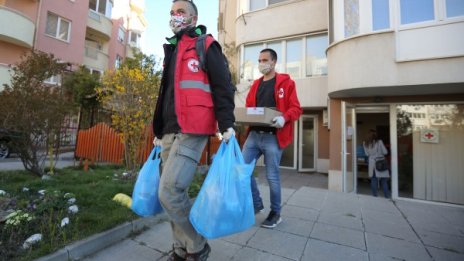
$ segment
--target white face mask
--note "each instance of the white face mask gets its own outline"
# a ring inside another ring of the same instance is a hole
[[[189,17],[187,18],[183,16],[180,14],[173,14],[175,15],[171,15],[171,18],[169,24],[171,29],[173,33],[177,33],[181,31],[183,29],[189,27],[192,23],[193,17]]]
[[[260,72],[264,75],[268,74],[273,68],[273,67],[270,62],[266,62],[268,63],[259,63],[258,68]]]

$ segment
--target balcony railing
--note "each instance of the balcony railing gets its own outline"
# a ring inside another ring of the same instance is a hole
[[[35,26],[33,22],[22,14],[14,10],[4,7],[0,7],[0,26],[0,40],[12,43],[21,46],[29,48],[33,46],[33,39],[35,28]]]
[[[83,62],[83,64],[89,67],[90,68],[97,69],[103,71],[107,69],[109,60],[108,55],[100,50],[97,49],[93,47],[87,46],[85,48],[85,54]]]
[[[111,38],[112,32],[112,21],[108,18],[107,17],[92,10],[89,10],[88,15],[87,23],[87,27],[91,28],[91,29],[100,34],[100,36],[107,40]]]

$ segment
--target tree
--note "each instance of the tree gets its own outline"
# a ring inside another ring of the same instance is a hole
[[[61,126],[65,119],[72,111],[72,107],[59,86],[46,84],[43,82],[53,76],[61,75],[67,64],[60,63],[52,54],[48,54],[38,51],[30,51],[21,57],[21,61],[12,68],[12,76],[10,85],[5,85],[5,89],[0,94],[0,118],[3,127],[20,134],[21,138],[13,140],[12,144],[18,152],[25,169],[36,175],[41,176],[45,174],[44,167],[48,156],[52,154],[56,157],[59,151]]]
[[[132,174],[136,174],[138,170],[142,145],[146,138],[146,129],[152,119],[154,107],[156,101],[160,83],[160,72],[155,70],[156,63],[153,56],[147,56],[141,53],[136,53],[134,58],[128,58],[122,63],[120,68],[112,71],[108,71],[104,74],[101,87],[97,89],[98,97],[104,107],[112,111],[112,125],[119,133],[125,148],[125,168]]]
[[[80,66],[78,70],[72,72],[64,77],[62,87],[65,89],[69,96],[73,97],[74,104],[79,108],[79,129],[84,120],[84,126],[89,127],[93,126],[95,124],[96,112],[99,108],[100,104],[97,98],[96,92],[96,88],[100,85],[99,75],[91,74],[89,70],[84,66]],[[83,119],[82,115],[90,115],[84,119]]]

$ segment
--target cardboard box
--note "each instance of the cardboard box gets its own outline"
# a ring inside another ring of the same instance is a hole
[[[234,113],[236,122],[241,123],[247,125],[251,125],[268,126],[272,123],[272,119],[277,116],[281,116],[282,113],[274,109],[269,108],[265,107],[250,107],[246,108],[235,108]]]

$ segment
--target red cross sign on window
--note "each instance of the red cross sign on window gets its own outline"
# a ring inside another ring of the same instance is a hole
[[[436,129],[430,128],[426,128],[428,129],[421,129],[421,142],[430,143],[439,143],[439,131]]]
[[[434,136],[432,133],[428,132],[424,135],[427,139],[432,139]]]

